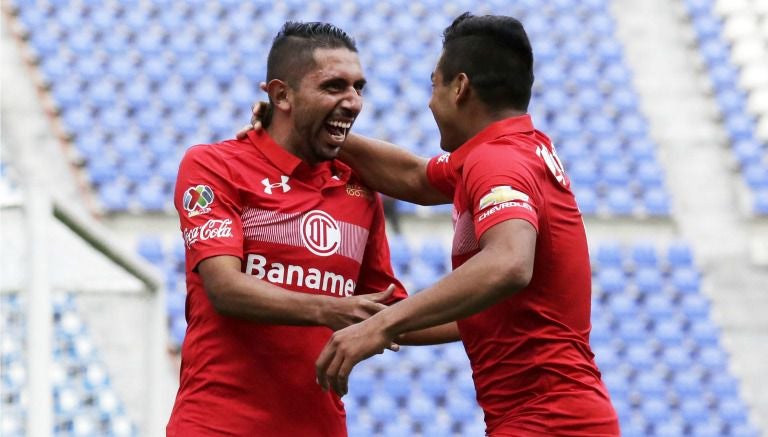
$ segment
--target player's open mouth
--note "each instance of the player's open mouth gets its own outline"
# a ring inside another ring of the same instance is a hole
[[[340,143],[344,141],[352,125],[351,121],[332,120],[325,123],[326,129],[333,141]]]

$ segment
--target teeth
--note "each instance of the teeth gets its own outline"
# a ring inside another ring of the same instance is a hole
[[[328,124],[332,126],[344,129],[349,129],[353,123],[350,122],[334,121],[330,121],[326,124]]]

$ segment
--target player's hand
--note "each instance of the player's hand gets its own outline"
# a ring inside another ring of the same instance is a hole
[[[348,378],[354,366],[361,361],[377,354],[381,354],[386,347],[392,344],[393,339],[388,337],[380,326],[376,317],[348,327],[334,333],[320,354],[316,362],[316,374],[318,383],[325,392],[331,387],[339,396],[344,396],[348,390]]]
[[[392,283],[387,289],[381,292],[343,298],[330,298],[326,301],[327,305],[322,309],[321,324],[327,326],[335,331],[367,319],[387,307],[384,303],[390,299],[394,291],[395,287]]]
[[[237,139],[242,140],[246,138],[248,131],[253,130],[259,131],[258,130],[262,129],[262,117],[267,113],[269,106],[268,102],[261,101],[253,104],[252,107],[252,116],[250,124],[244,126],[237,132],[236,137]],[[261,81],[260,88],[264,91],[266,91],[266,83]]]

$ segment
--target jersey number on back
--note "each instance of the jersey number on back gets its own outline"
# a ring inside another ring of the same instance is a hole
[[[554,148],[551,150],[547,147],[543,145],[538,145],[536,151],[536,155],[542,158],[550,172],[561,186],[568,188],[569,184],[569,181],[565,173],[564,168],[559,158],[554,150]]]

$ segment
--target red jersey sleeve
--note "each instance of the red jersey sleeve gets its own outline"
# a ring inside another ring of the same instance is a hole
[[[430,159],[427,166],[427,178],[434,187],[449,198],[453,199],[456,182],[456,174],[450,163],[450,153],[444,153],[444,154],[436,156]]]
[[[462,179],[472,210],[476,237],[478,241],[486,231],[496,224],[509,219],[520,219],[528,221],[539,232],[538,211],[541,204],[540,191],[537,187],[536,169],[535,152],[531,152],[532,157],[526,155],[527,149],[515,145],[501,144],[488,144],[477,148],[466,158],[462,174]]]
[[[394,276],[387,239],[385,232],[385,224],[382,201],[379,195],[375,193],[375,201],[373,206],[375,209],[374,216],[369,233],[356,289],[354,295],[369,294],[385,290],[391,284],[395,284],[395,289],[390,300],[384,303],[388,305],[401,300],[407,297],[407,292],[401,283]]]
[[[211,146],[201,145],[190,148],[181,161],[174,194],[174,204],[180,219],[180,227],[185,244],[187,265],[194,271],[200,262],[206,258],[219,255],[229,255],[243,258],[243,235],[238,192],[229,175],[229,169],[221,159],[212,152]]]

